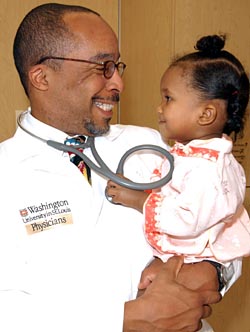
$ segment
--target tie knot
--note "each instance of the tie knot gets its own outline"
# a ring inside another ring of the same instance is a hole
[[[65,140],[65,144],[68,145],[79,145],[84,143],[86,139],[85,136],[79,135],[80,136],[70,137]]]
[[[86,139],[85,136],[79,135],[80,136],[71,137],[67,138],[64,143],[67,145],[71,146],[75,146],[74,150],[76,150],[74,152],[68,151],[68,154],[71,162],[77,166],[78,168],[88,181],[91,185],[91,174],[90,169],[88,165],[84,163],[83,158],[83,156],[79,156],[78,154],[75,154],[75,152],[77,153],[76,149],[77,150],[81,153],[83,153],[84,147],[85,146],[81,147],[83,146],[78,147],[78,145],[80,145],[84,143]]]

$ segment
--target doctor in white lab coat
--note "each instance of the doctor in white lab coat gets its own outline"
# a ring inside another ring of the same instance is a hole
[[[156,131],[134,127],[113,126],[109,131],[109,123],[123,87],[121,75],[126,66],[118,61],[120,56],[117,38],[110,26],[96,13],[84,7],[55,4],[43,4],[30,11],[19,26],[14,43],[14,59],[24,89],[30,101],[31,109],[22,119],[22,125],[29,133],[19,128],[14,137],[0,144],[1,219],[0,224],[0,330],[6,332],[26,331],[67,332],[97,332],[102,331],[121,332],[125,321],[124,332],[135,330],[152,331],[152,324],[157,331],[173,329],[178,332],[185,330],[194,331],[200,326],[200,319],[211,314],[209,307],[203,305],[219,302],[220,296],[214,291],[200,293],[189,290],[175,282],[179,259],[163,267],[158,277],[141,297],[134,301],[128,301],[135,297],[141,271],[152,258],[152,253],[144,238],[142,227],[142,217],[138,212],[111,204],[104,198],[105,179],[92,172],[92,187],[75,166],[71,163],[68,154],[57,150],[30,134],[31,133],[46,140],[50,139],[63,143],[67,137],[76,135],[97,136],[96,147],[104,160],[114,171],[122,154],[132,146],[144,143],[159,144],[159,135]],[[126,162],[125,175],[140,182],[147,181],[159,158],[137,155]],[[168,285],[172,296],[167,297]]]

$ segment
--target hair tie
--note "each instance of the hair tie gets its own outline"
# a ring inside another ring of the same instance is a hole
[[[236,90],[232,92],[232,96],[237,95],[238,95],[239,91],[237,90]]]

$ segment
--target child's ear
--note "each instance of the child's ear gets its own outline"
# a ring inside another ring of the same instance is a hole
[[[217,109],[214,105],[210,104],[208,105],[206,105],[201,111],[199,115],[198,122],[198,124],[202,126],[207,125],[208,125],[212,124],[215,120],[217,116]]]
[[[48,89],[48,84],[46,76],[46,66],[41,65],[37,65],[33,67],[32,67],[29,72],[29,80],[30,82],[36,89],[45,91],[46,90]]]

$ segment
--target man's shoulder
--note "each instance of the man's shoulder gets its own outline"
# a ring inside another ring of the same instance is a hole
[[[0,143],[0,157],[2,158],[3,156],[6,157],[11,154],[12,154],[14,148],[13,143],[13,137],[12,137],[10,138],[9,138],[5,140]]]
[[[159,135],[159,132],[155,129],[149,127],[133,125],[118,124],[114,124],[110,126],[110,132],[117,131],[129,131],[133,132],[137,131],[153,133],[158,133]]]
[[[121,139],[123,140],[130,141],[134,142],[135,140],[137,144],[143,144],[147,143],[150,144],[154,143],[161,142],[161,137],[158,131],[152,128],[139,126],[131,125],[115,124],[117,125],[112,125],[110,126],[110,130],[106,137],[111,140]]]
[[[19,153],[18,149],[15,149],[12,143],[12,138],[10,138],[0,143],[0,181],[2,184],[2,181],[8,178],[7,174],[15,174],[16,158],[17,154],[19,154]]]

